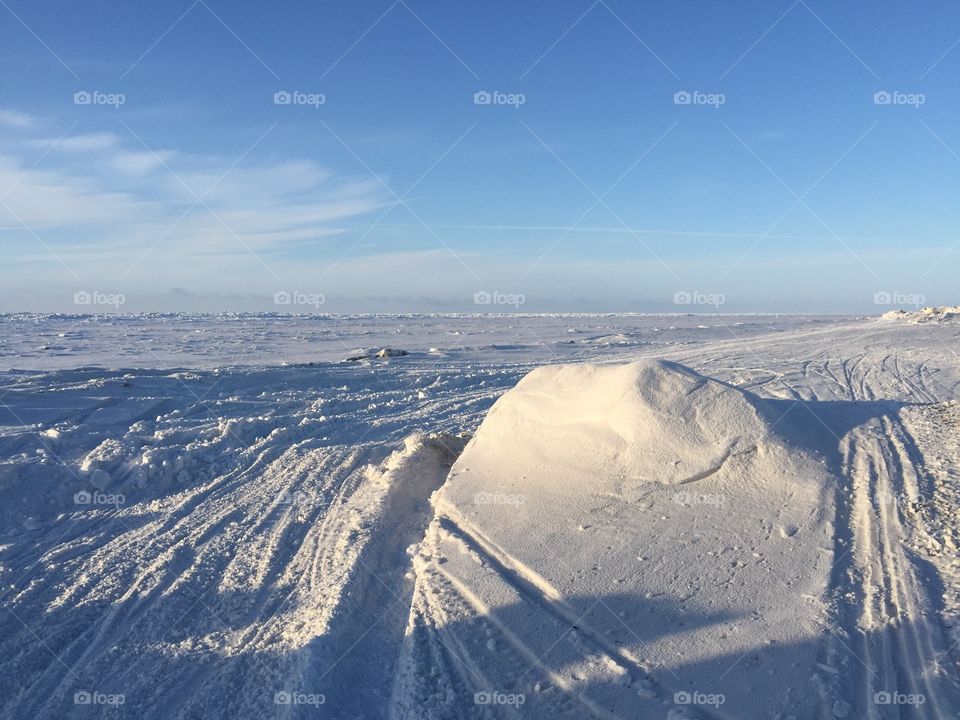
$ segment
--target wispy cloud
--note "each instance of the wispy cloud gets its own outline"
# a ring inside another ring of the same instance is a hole
[[[33,117],[25,113],[9,110],[0,109],[0,125],[15,128],[27,128],[32,126],[36,123]]]
[[[212,258],[232,255],[282,258],[307,244],[319,242],[345,231],[346,222],[389,204],[381,186],[374,179],[342,177],[312,158],[262,159],[225,157],[185,152],[174,148],[147,148],[132,135],[93,131],[56,138],[38,135],[4,140],[0,148],[0,221],[8,260],[15,262],[52,254],[78,274],[91,273],[100,276],[126,277],[135,266],[173,282],[183,265],[214,270]],[[28,129],[38,127],[34,118],[4,110],[0,122]]]

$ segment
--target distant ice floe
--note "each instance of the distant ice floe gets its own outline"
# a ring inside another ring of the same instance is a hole
[[[957,321],[960,317],[960,306],[956,306],[925,307],[916,311],[894,310],[886,312],[882,315],[882,319],[887,320],[899,320],[908,322],[913,324],[928,323],[935,323]]]
[[[347,358],[346,361],[351,362],[355,362],[374,358],[383,359],[391,357],[400,357],[408,355],[408,351],[400,349],[386,347],[384,348],[373,348],[357,351],[357,353]]]

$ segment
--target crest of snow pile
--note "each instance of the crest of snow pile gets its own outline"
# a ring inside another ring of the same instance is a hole
[[[933,323],[939,323],[960,320],[960,306],[946,306],[936,307],[930,306],[913,312],[902,310],[894,310],[883,313],[882,319],[887,320],[895,320],[904,321],[912,324]]]
[[[730,458],[755,451],[759,443],[769,435],[765,422],[748,396],[733,387],[705,377],[684,366],[662,360],[646,360],[620,365],[556,365],[533,370],[492,408],[473,442],[475,453],[489,446],[500,447],[507,459],[512,449],[528,459],[548,463],[562,473],[579,475],[584,481],[608,474],[639,481],[652,481],[673,485],[697,481],[717,472]]]

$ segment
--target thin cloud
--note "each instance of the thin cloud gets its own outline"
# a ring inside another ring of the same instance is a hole
[[[0,125],[13,128],[28,128],[34,126],[36,120],[31,116],[21,112],[0,109]]]
[[[380,185],[372,179],[344,178],[312,159],[290,158],[268,161],[249,158],[233,166],[237,159],[188,153],[169,148],[147,149],[133,138],[109,132],[92,132],[53,140],[46,136],[8,141],[0,154],[0,190],[9,188],[0,207],[0,226],[15,234],[25,223],[58,253],[81,265],[90,257],[102,269],[105,257],[114,258],[108,271],[121,275],[133,261],[148,251],[156,262],[164,255],[171,273],[185,257],[262,254],[282,255],[288,248],[325,239],[344,231],[341,225],[389,204]]]

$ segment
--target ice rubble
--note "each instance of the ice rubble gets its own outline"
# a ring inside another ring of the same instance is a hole
[[[960,306],[942,306],[936,307],[930,306],[916,311],[894,310],[884,313],[881,317],[886,320],[902,320],[913,324],[928,323],[935,323],[953,321],[960,319]]]

